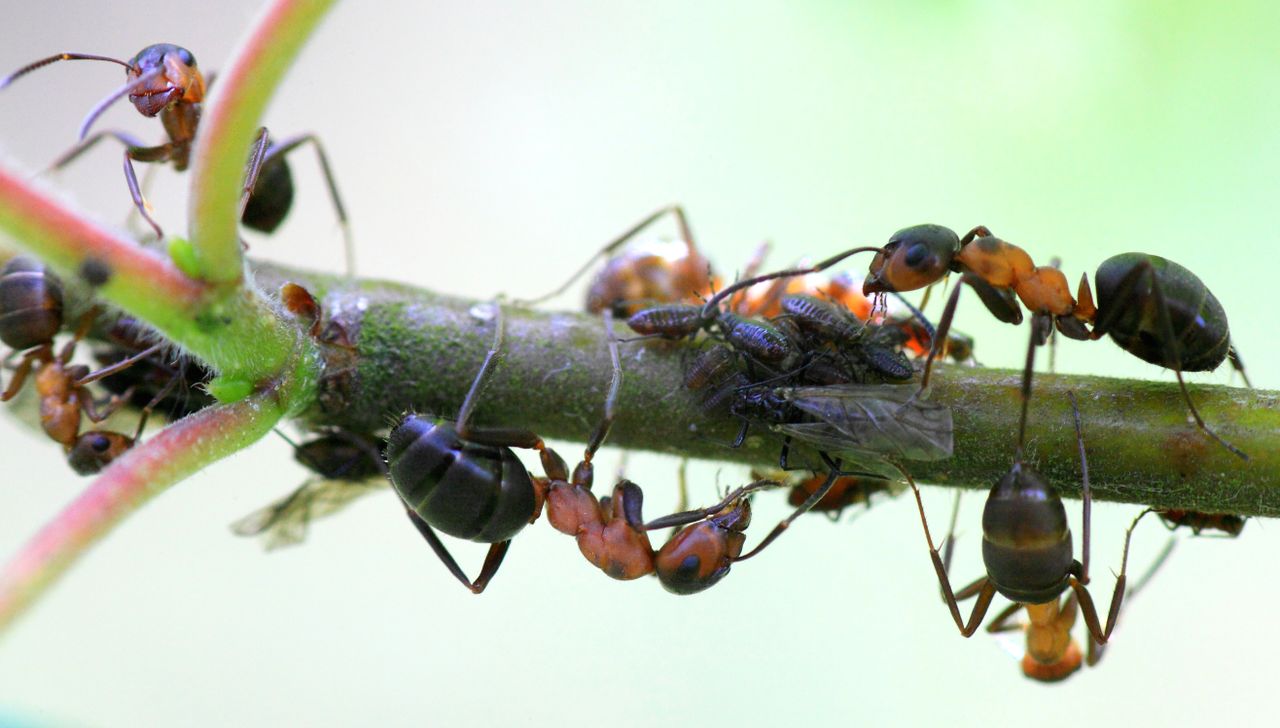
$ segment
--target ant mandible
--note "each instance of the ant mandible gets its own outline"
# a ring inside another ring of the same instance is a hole
[[[918,486],[904,469],[899,468],[914,492],[926,540],[945,601],[962,636],[969,637],[978,629],[997,591],[1014,603],[995,618],[990,631],[1004,631],[1009,619],[1022,607],[1028,611],[1027,652],[1023,662],[1024,675],[1047,682],[1063,679],[1079,668],[1082,654],[1070,634],[1078,612],[1083,614],[1090,638],[1090,665],[1100,658],[1093,645],[1105,645],[1114,629],[1125,594],[1127,560],[1132,532],[1149,508],[1137,517],[1126,532],[1121,568],[1114,588],[1105,624],[1101,622],[1088,588],[1089,578],[1092,499],[1079,410],[1073,393],[1068,393],[1072,407],[1081,462],[1083,543],[1081,561],[1073,559],[1072,539],[1061,497],[1055,487],[1022,460],[1035,352],[1043,333],[1051,323],[1046,315],[1036,314],[1022,382],[1022,407],[1013,467],[991,489],[983,513],[983,558],[987,574],[958,592],[952,590],[946,563],[933,543]],[[976,596],[977,600],[967,622],[963,619],[957,602]],[[1072,593],[1062,602],[1058,598],[1069,589]]]
[[[949,229],[938,225],[918,225],[898,231],[874,259],[862,288],[865,294],[912,291],[938,281],[949,272],[962,273],[961,283],[973,288],[990,312],[1003,322],[1018,324],[1023,320],[1018,298],[1032,314],[1047,317],[1052,326],[1043,326],[1039,336],[1046,339],[1053,325],[1064,335],[1077,340],[1095,340],[1109,335],[1115,343],[1142,360],[1174,371],[1184,399],[1198,427],[1232,453],[1245,460],[1249,457],[1208,427],[1191,400],[1182,375],[1184,371],[1212,371],[1226,359],[1243,374],[1243,368],[1231,345],[1227,318],[1222,306],[1201,280],[1187,268],[1159,256],[1142,253],[1124,253],[1105,260],[1094,273],[1098,296],[1096,306],[1087,275],[1082,275],[1076,297],[1072,297],[1065,276],[1054,266],[1035,266],[1026,251],[993,235],[985,226],[977,226],[960,239]],[[928,386],[933,361],[942,349],[953,318],[962,286],[956,285],[944,308],[921,382],[921,392]]]
[[[8,386],[0,395],[0,403],[14,399],[34,370],[34,386],[40,401],[39,410],[42,427],[49,437],[63,446],[73,469],[83,475],[96,473],[133,445],[142,432],[152,408],[172,391],[178,380],[174,377],[142,411],[136,433],[133,438],[119,433],[95,430],[80,433],[81,413],[95,423],[101,422],[127,403],[131,392],[113,396],[102,404],[95,401],[88,385],[158,353],[161,347],[153,346],[120,362],[91,373],[87,366],[70,364],[77,345],[87,334],[96,316],[96,310],[91,310],[82,317],[72,339],[55,355],[53,341],[63,324],[63,290],[60,280],[42,264],[19,256],[10,261],[0,273],[0,340],[17,351],[25,351]]]
[[[189,165],[192,146],[198,127],[207,85],[191,51],[170,43],[148,45],[127,62],[107,56],[77,53],[61,53],[30,63],[0,80],[0,91],[28,73],[59,61],[78,60],[106,61],[126,67],[127,82],[107,96],[92,109],[80,126],[78,143],[52,163],[52,169],[61,169],[106,137],[114,138],[124,146],[124,173],[134,206],[161,240],[165,234],[149,212],[132,162],[171,163],[176,171],[184,171]],[[354,250],[347,217],[326,153],[315,135],[305,134],[278,141],[270,140],[265,127],[260,129],[249,159],[241,201],[241,221],[249,228],[268,234],[277,229],[290,209],[294,193],[292,175],[283,156],[305,144],[313,145],[343,234],[348,272],[354,272]],[[147,117],[159,116],[169,141],[151,147],[124,131],[108,130],[88,135],[93,123],[113,102],[126,95],[139,113]]]

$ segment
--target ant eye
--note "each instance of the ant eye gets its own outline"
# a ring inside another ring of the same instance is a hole
[[[931,252],[927,245],[917,243],[908,248],[905,255],[904,262],[910,267],[914,269],[919,268],[931,258]]]
[[[98,435],[93,437],[90,443],[90,447],[97,453],[105,453],[110,447],[110,443],[109,439],[102,435]]]
[[[179,60],[188,67],[195,68],[196,66],[196,62],[192,53],[184,48],[178,48],[176,54]]]

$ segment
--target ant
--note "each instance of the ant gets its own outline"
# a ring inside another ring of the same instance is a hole
[[[550,293],[525,302],[530,305],[542,302],[562,293],[593,266],[597,259],[609,257],[606,264],[593,278],[588,288],[586,310],[592,314],[608,309],[616,316],[624,317],[633,314],[645,302],[675,303],[700,301],[702,296],[707,295],[717,286],[709,261],[698,251],[685,213],[681,205],[670,205],[658,209],[606,244],[566,281]],[[669,245],[637,245],[617,256],[609,256],[669,214],[675,219],[684,249]]]
[[[983,557],[987,574],[958,592],[952,590],[946,563],[933,543],[918,486],[904,468],[898,467],[914,492],[926,539],[945,601],[962,636],[969,637],[978,629],[997,591],[1014,603],[996,617],[989,631],[1008,630],[1007,622],[1021,607],[1028,611],[1027,651],[1023,661],[1024,674],[1034,679],[1048,681],[1060,680],[1080,668],[1081,652],[1069,633],[1078,613],[1082,613],[1090,636],[1090,665],[1099,659],[1093,644],[1105,645],[1114,629],[1125,594],[1127,560],[1131,535],[1147,509],[1135,519],[1126,533],[1121,569],[1114,588],[1105,624],[1101,622],[1089,590],[1091,490],[1079,411],[1074,394],[1069,392],[1081,461],[1083,541],[1081,561],[1073,559],[1072,539],[1061,497],[1055,487],[1023,461],[1023,451],[1035,353],[1042,334],[1051,322],[1046,314],[1037,314],[1032,323],[1033,329],[1021,386],[1022,407],[1013,467],[991,488],[983,515]],[[967,622],[963,619],[957,602],[976,596],[977,600]],[[1069,589],[1072,593],[1062,602],[1058,598]]]
[[[61,169],[106,137],[114,138],[124,146],[124,174],[135,207],[161,240],[164,236],[162,229],[152,217],[141,190],[133,163],[171,163],[179,173],[188,167],[206,92],[206,82],[191,51],[169,43],[148,45],[127,61],[105,56],[77,53],[61,53],[30,63],[0,80],[0,91],[28,73],[59,61],[80,60],[104,61],[124,66],[128,81],[97,104],[81,123],[78,143],[55,161],[51,168]],[[241,221],[250,228],[269,235],[279,227],[292,205],[294,190],[292,176],[283,156],[307,143],[315,149],[344,238],[348,272],[354,272],[354,252],[346,213],[327,156],[319,140],[312,134],[301,135],[278,141],[271,140],[264,126],[253,144],[241,199]],[[147,117],[159,117],[169,140],[150,147],[126,132],[111,130],[87,134],[95,121],[113,102],[126,95],[139,113]]]
[[[938,225],[918,225],[897,231],[873,261],[863,286],[864,294],[913,291],[941,279],[949,272],[962,273],[961,282],[974,289],[990,312],[1003,322],[1018,324],[1023,318],[1018,299],[1035,315],[1044,317],[1051,323],[1040,327],[1042,342],[1053,329],[1076,340],[1096,340],[1108,334],[1116,344],[1142,360],[1174,371],[1184,399],[1198,427],[1230,452],[1245,460],[1249,457],[1208,428],[1191,399],[1182,375],[1184,371],[1212,371],[1226,359],[1243,374],[1243,367],[1231,344],[1226,314],[1218,300],[1194,273],[1173,261],[1147,253],[1124,253],[1105,260],[1094,273],[1098,294],[1096,306],[1087,275],[1082,275],[1076,297],[1072,297],[1065,276],[1054,266],[1035,266],[1026,251],[995,236],[985,226],[977,226],[960,239],[949,229]],[[957,285],[946,303],[921,381],[921,392],[927,387],[933,362],[943,348],[963,286]]]
[[[104,403],[98,403],[87,388],[90,383],[114,374],[158,353],[160,346],[154,346],[112,365],[91,373],[87,366],[71,364],[77,344],[87,335],[98,312],[92,309],[83,316],[71,340],[55,355],[52,341],[63,325],[63,288],[60,280],[42,264],[20,256],[10,261],[0,272],[0,340],[17,351],[24,351],[8,386],[0,395],[0,403],[15,398],[33,371],[42,427],[48,436],[63,446],[73,470],[82,475],[95,474],[133,445],[141,434],[152,408],[172,391],[177,382],[176,377],[142,410],[137,430],[133,437],[118,433],[95,430],[80,433],[81,413],[95,423],[102,422],[127,402],[130,395],[114,395]]]

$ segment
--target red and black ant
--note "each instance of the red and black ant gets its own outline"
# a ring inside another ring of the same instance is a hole
[[[595,314],[607,309],[617,316],[629,316],[640,307],[654,303],[693,303],[710,294],[717,284],[708,260],[698,251],[683,208],[678,205],[669,205],[654,212],[608,243],[558,288],[547,294],[522,303],[535,304],[559,295],[595,265],[597,258],[607,258],[604,266],[593,278],[587,292],[586,311]],[[681,238],[679,243],[632,245],[620,255],[611,255],[668,214],[675,219]]]
[[[1022,315],[1018,300],[1032,313],[1049,319],[1040,336],[1046,339],[1052,327],[1070,338],[1087,341],[1108,335],[1122,348],[1143,360],[1174,371],[1186,404],[1200,429],[1238,457],[1248,457],[1207,426],[1191,400],[1181,373],[1185,371],[1211,371],[1227,360],[1244,372],[1231,344],[1226,314],[1219,302],[1195,274],[1175,262],[1150,254],[1126,252],[1103,261],[1094,275],[1098,298],[1096,306],[1086,274],[1081,277],[1076,298],[1072,297],[1065,276],[1054,266],[1035,266],[1026,251],[993,235],[981,225],[959,238],[950,229],[936,225],[918,225],[898,231],[874,259],[862,290],[867,294],[910,291],[929,285],[952,271],[962,274],[961,282],[974,289],[993,316],[1008,323],[1020,323]],[[922,392],[928,385],[932,363],[944,345],[962,287],[957,285],[946,303],[921,383]]]
[[[175,378],[142,410],[137,431],[132,437],[119,433],[95,430],[81,433],[80,429],[82,413],[95,423],[101,422],[127,403],[129,394],[115,395],[100,404],[88,388],[89,384],[127,368],[158,353],[161,347],[153,346],[112,365],[91,373],[88,367],[71,363],[77,345],[88,333],[98,312],[91,310],[83,316],[71,340],[55,355],[53,341],[63,323],[63,291],[61,281],[42,264],[19,256],[10,261],[0,273],[0,340],[22,354],[9,385],[0,395],[0,401],[9,401],[17,395],[29,376],[33,376],[42,427],[49,437],[63,446],[73,469],[83,475],[96,473],[133,445],[141,434],[152,408],[178,384]]]
[[[79,143],[53,162],[52,169],[61,169],[107,136],[124,145],[124,173],[135,208],[162,240],[165,234],[149,212],[133,165],[134,161],[150,163],[171,163],[179,173],[188,167],[206,92],[206,82],[191,52],[179,46],[165,43],[149,45],[127,61],[105,56],[76,53],[60,53],[26,65],[0,80],[0,91],[28,73],[59,61],[78,60],[106,61],[125,67],[128,81],[97,104],[86,117],[79,130]],[[241,220],[247,227],[269,235],[279,227],[291,207],[294,193],[292,174],[283,156],[306,143],[315,149],[345,241],[348,272],[354,271],[353,250],[346,213],[324,148],[314,135],[301,135],[278,141],[270,140],[265,127],[261,129],[249,159],[241,205]],[[151,147],[126,132],[111,130],[88,134],[95,120],[115,101],[126,95],[139,113],[147,117],[159,116],[169,141]]]
[[[1070,394],[1081,461],[1083,541],[1082,561],[1075,561],[1065,508],[1056,488],[1022,460],[1035,350],[1041,339],[1033,333],[1021,387],[1022,407],[1014,463],[1008,473],[991,488],[983,515],[983,553],[986,575],[955,593],[949,580],[947,564],[933,544],[919,489],[906,471],[901,470],[915,494],[923,528],[944,598],[958,629],[965,638],[977,631],[997,591],[1014,603],[996,617],[989,631],[1004,631],[1016,611],[1025,607],[1030,623],[1026,629],[1027,651],[1023,663],[1024,674],[1039,681],[1062,680],[1080,667],[1083,656],[1070,634],[1078,613],[1082,613],[1090,638],[1090,665],[1101,657],[1093,646],[1106,644],[1115,625],[1125,594],[1127,560],[1132,532],[1147,510],[1137,517],[1126,533],[1122,562],[1105,623],[1101,622],[1089,591],[1090,539],[1092,499],[1080,416],[1074,395]],[[957,602],[976,596],[977,600],[966,623]],[[1032,325],[1041,333],[1050,323],[1045,314],[1037,314]],[[1067,590],[1071,592],[1065,600],[1059,599]]]

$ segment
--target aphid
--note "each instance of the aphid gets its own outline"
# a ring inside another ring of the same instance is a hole
[[[1215,433],[1204,422],[1187,392],[1182,371],[1213,371],[1228,357],[1236,367],[1240,359],[1231,356],[1229,329],[1223,307],[1199,278],[1183,266],[1158,256],[1141,253],[1125,253],[1105,260],[1094,275],[1099,294],[1096,307],[1086,274],[1082,277],[1074,299],[1064,276],[1055,266],[1035,266],[1026,251],[993,235],[981,225],[958,239],[953,231],[938,225],[919,225],[898,231],[873,261],[863,287],[864,294],[915,290],[938,280],[949,272],[963,273],[961,281],[974,289],[992,314],[1004,322],[1019,323],[1022,317],[1016,298],[1043,321],[1036,334],[1043,343],[1052,327],[1072,339],[1089,340],[1109,335],[1119,346],[1145,361],[1174,371],[1189,409],[1200,429],[1237,456],[1247,460],[1247,456]],[[952,321],[962,286],[956,286],[944,309],[921,383],[921,391],[928,385],[933,360],[941,350]]]
[[[1081,667],[1082,655],[1070,632],[1078,612],[1082,613],[1092,641],[1104,645],[1113,631],[1125,593],[1127,558],[1131,534],[1146,511],[1137,517],[1126,533],[1122,566],[1113,592],[1105,625],[1101,622],[1088,589],[1091,497],[1082,430],[1075,398],[1071,396],[1082,467],[1083,561],[1075,561],[1065,509],[1056,488],[1022,460],[1033,367],[1027,366],[1023,374],[1021,417],[1013,466],[991,489],[983,515],[983,557],[987,574],[958,592],[952,590],[945,563],[933,543],[918,488],[905,469],[901,471],[914,491],[926,539],[943,594],[957,627],[965,638],[977,631],[997,591],[1015,604],[998,615],[991,629],[999,632],[1020,607],[1026,608],[1030,624],[1026,628],[1027,650],[1022,665],[1025,676],[1042,681],[1059,681]],[[962,618],[957,601],[977,595],[977,601],[967,622]],[[1037,339],[1032,336],[1027,361],[1033,362]],[[1064,602],[1059,599],[1066,591],[1072,592]]]
[[[54,170],[65,166],[106,137],[114,138],[124,146],[124,173],[135,208],[162,240],[165,234],[151,215],[137,179],[133,162],[171,163],[176,171],[184,171],[189,165],[192,146],[197,131],[206,90],[205,80],[192,53],[185,48],[165,43],[147,46],[127,62],[104,56],[63,52],[26,65],[0,81],[0,90],[30,72],[62,60],[97,60],[125,66],[127,82],[96,105],[81,123],[79,143],[53,163]],[[279,141],[270,140],[264,127],[260,132],[249,160],[242,200],[242,222],[251,229],[270,234],[280,225],[291,205],[294,194],[292,176],[283,156],[308,142],[315,150],[345,239],[348,270],[353,270],[353,251],[346,214],[325,151],[316,136],[302,135]],[[151,147],[126,132],[110,130],[87,135],[94,121],[115,101],[126,95],[139,113],[147,117],[159,116],[168,141]]]
[[[1207,513],[1195,511],[1172,509],[1156,511],[1159,517],[1171,531],[1181,527],[1189,528],[1194,535],[1199,535],[1204,531],[1217,531],[1226,536],[1234,538],[1241,534],[1248,517],[1233,514],[1221,513]]]
[[[363,496],[380,490],[387,485],[385,478],[387,471],[377,440],[370,436],[342,429],[323,431],[319,436],[301,444],[296,444],[277,431],[294,449],[294,459],[318,476],[309,479],[288,496],[250,514],[232,524],[232,531],[241,536],[261,536],[266,551],[300,543],[305,539],[310,523],[316,519],[333,514]]]

